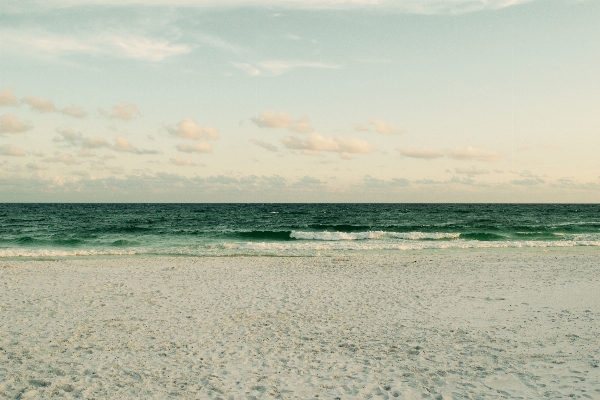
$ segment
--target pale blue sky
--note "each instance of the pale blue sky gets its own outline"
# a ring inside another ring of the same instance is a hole
[[[0,201],[435,201],[599,202],[600,194],[600,1],[318,1],[118,1],[7,1],[0,19]]]

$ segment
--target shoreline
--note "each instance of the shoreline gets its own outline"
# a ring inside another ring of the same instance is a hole
[[[600,395],[600,266],[595,248],[512,249],[461,249],[320,257],[125,257],[66,259],[54,261],[0,260],[0,312],[0,394],[8,397],[125,398],[179,396],[185,398],[315,398],[361,398],[372,396],[384,398],[567,397],[595,398]]]

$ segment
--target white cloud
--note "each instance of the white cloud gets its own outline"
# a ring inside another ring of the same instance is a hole
[[[29,130],[33,128],[29,124],[22,121],[16,116],[12,114],[5,114],[0,117],[0,133],[21,133]]]
[[[23,97],[22,101],[27,104],[31,106],[31,109],[42,113],[53,112],[57,112],[57,109],[53,101],[37,97],[32,96],[28,96],[24,98]]]
[[[540,178],[527,178],[529,179],[515,180],[511,180],[511,183],[515,185],[526,186],[533,186],[538,185],[545,182],[546,181]]]
[[[7,88],[9,89],[1,90],[0,93],[0,106],[17,106],[19,105],[19,101],[15,95],[14,92],[14,88]]]
[[[456,168],[455,171],[458,174],[462,174],[472,176],[477,175],[487,174],[491,173],[487,170],[483,169],[479,169],[474,166],[470,167],[472,168]]]
[[[84,118],[87,114],[87,112],[81,107],[80,107],[72,105],[68,107],[67,107],[62,110],[62,114],[77,118]]]
[[[431,159],[439,158],[444,156],[443,152],[432,149],[426,148],[396,148],[403,156],[412,158]]]
[[[278,148],[272,144],[261,140],[251,138],[250,141],[252,143],[269,151],[273,152],[277,152],[278,150]]]
[[[20,148],[9,144],[4,144],[0,145],[0,155],[11,156],[25,156],[25,152]]]
[[[142,115],[137,106],[133,103],[123,102],[116,106],[109,112],[102,108],[98,108],[99,113],[104,116],[108,118],[114,118],[126,121],[129,121],[139,117]]]
[[[182,166],[196,166],[198,165],[188,158],[187,159],[183,159],[178,157],[173,157],[171,158],[170,159],[170,163],[175,165]]]
[[[135,59],[156,62],[161,61],[166,58],[190,52],[191,48],[184,44],[173,44],[166,40],[154,39],[142,36],[130,35],[113,35],[79,36],[64,36],[56,35],[46,32],[27,32],[13,31],[2,34],[2,47],[18,51],[25,51],[35,55],[46,55],[53,56],[72,53],[82,53],[90,55],[109,55],[114,57]]]
[[[211,145],[209,143],[203,142],[197,142],[192,144],[188,144],[182,143],[177,146],[177,149],[182,152],[191,153],[212,153],[213,150]]]
[[[217,129],[210,127],[202,127],[197,124],[193,119],[188,117],[179,122],[176,127],[170,126],[164,126],[168,133],[175,136],[186,139],[198,140],[203,139],[210,139],[214,140],[218,139],[219,135],[219,131]]]
[[[307,116],[301,116],[298,120],[294,120],[292,116],[284,112],[277,112],[269,110],[263,112],[257,117],[251,118],[251,121],[261,128],[278,128],[287,129],[294,132],[302,133],[306,133],[314,131],[313,125],[311,125]]]
[[[449,150],[447,154],[451,158],[458,160],[465,160],[486,161],[488,162],[500,160],[503,156],[503,153],[493,152],[469,146],[467,147],[459,147]]]
[[[357,138],[326,137],[317,132],[313,132],[308,139],[304,139],[294,136],[289,136],[283,139],[284,146],[291,149],[296,149],[303,150],[303,153],[308,155],[317,154],[321,151],[334,152],[339,153],[343,159],[348,159],[352,157],[352,154],[366,154],[375,151],[374,147],[364,140]]]

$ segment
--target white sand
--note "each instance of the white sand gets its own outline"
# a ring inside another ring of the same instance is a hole
[[[203,398],[457,398],[600,398],[600,251],[596,249],[538,250],[512,250],[409,252],[381,256],[332,258],[164,258],[48,261],[0,261],[0,397],[15,398]]]

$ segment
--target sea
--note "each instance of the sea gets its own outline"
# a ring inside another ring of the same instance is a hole
[[[600,246],[600,204],[30,204],[23,204],[0,204],[0,259],[39,259],[71,257],[178,256],[322,256],[355,253],[416,251],[429,250],[496,248],[551,248],[555,247]]]

